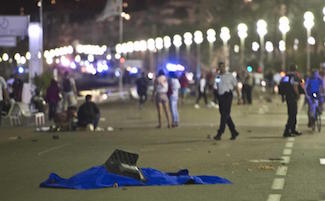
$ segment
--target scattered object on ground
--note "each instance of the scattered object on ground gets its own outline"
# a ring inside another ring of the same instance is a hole
[[[20,136],[12,136],[14,137],[9,137],[9,140],[19,140],[23,138]]]
[[[107,131],[114,131],[114,128],[110,126],[108,128],[107,126]]]
[[[32,139],[32,142],[38,142],[38,140],[36,139]]]
[[[138,154],[131,153],[120,150],[115,150],[104,165],[94,167],[79,173],[68,179],[62,178],[55,173],[51,173],[48,179],[40,184],[40,187],[55,188],[80,189],[95,189],[111,187],[117,188],[127,186],[157,186],[195,184],[231,184],[230,180],[216,176],[190,176],[187,168],[174,173],[167,173],[151,168],[137,168],[136,163],[138,158]]]
[[[279,162],[279,163],[283,162],[283,159],[281,158],[271,158],[269,159],[261,159],[249,160],[249,162],[256,163],[275,163]]]
[[[136,165],[139,155],[135,153],[132,153],[117,149],[116,149],[107,160],[105,164],[106,169],[111,173],[117,174],[118,175],[130,177],[144,182],[146,180],[141,171]]]
[[[35,131],[40,132],[46,132],[51,131],[51,127],[40,127],[35,129],[37,130]]]
[[[247,130],[248,133],[251,133],[253,131],[251,130]]]
[[[52,139],[56,140],[59,139],[59,135],[54,135],[53,134]]]
[[[101,132],[105,131],[103,128],[99,127],[98,127],[93,131],[97,132]]]
[[[275,167],[271,165],[262,164],[258,166],[258,169],[261,170],[275,170]]]
[[[253,170],[249,168],[247,170],[248,172],[252,172]]]
[[[100,120],[101,122],[105,122],[106,120],[106,118],[105,117],[101,117]]]
[[[211,135],[207,135],[207,139],[211,139]]]

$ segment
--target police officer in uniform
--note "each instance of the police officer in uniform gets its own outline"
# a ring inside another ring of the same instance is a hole
[[[290,72],[283,78],[282,82],[286,83],[287,86],[285,92],[284,91],[285,98],[287,105],[288,118],[283,135],[283,137],[293,137],[297,135],[301,135],[302,133],[296,130],[296,126],[297,120],[296,122],[297,108],[297,102],[299,98],[299,89],[300,79],[297,75],[297,66],[296,64],[292,64],[289,68]]]
[[[220,123],[219,128],[217,134],[214,138],[216,140],[221,140],[221,137],[225,130],[226,124],[227,124],[231,132],[231,140],[235,140],[236,138],[239,134],[235,128],[235,126],[230,115],[233,96],[232,90],[233,91],[235,87],[238,95],[239,93],[237,86],[237,82],[233,75],[231,73],[227,72],[226,72],[224,63],[220,62],[219,65],[220,74],[219,79],[215,79],[220,83],[217,83],[219,102],[219,111],[221,116],[220,119]]]

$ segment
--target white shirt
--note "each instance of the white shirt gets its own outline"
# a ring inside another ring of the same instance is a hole
[[[0,101],[3,101],[3,93],[4,95],[3,90],[7,90],[7,85],[5,80],[1,75],[0,78]]]
[[[222,95],[227,92],[231,92],[237,84],[237,82],[235,78],[231,73],[228,72],[221,75],[220,76],[220,82],[216,85],[218,85],[218,94],[221,95]]]
[[[178,79],[176,78],[172,78],[171,81],[172,95],[170,95],[176,98],[178,97],[179,90],[181,86],[180,87],[180,83]]]

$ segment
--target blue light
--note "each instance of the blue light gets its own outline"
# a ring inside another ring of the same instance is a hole
[[[24,68],[22,67],[18,67],[18,72],[19,74],[23,74],[24,72]]]
[[[253,69],[252,66],[247,66],[247,70],[248,72],[252,72]]]
[[[185,70],[185,67],[183,65],[177,64],[167,63],[166,65],[166,69],[171,72],[181,71],[181,72]]]

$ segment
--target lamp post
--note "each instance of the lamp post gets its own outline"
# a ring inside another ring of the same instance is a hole
[[[200,49],[200,45],[203,41],[203,35],[201,31],[195,31],[194,34],[194,41],[197,45],[197,72],[196,76],[197,74],[197,79],[199,79],[201,75],[201,71],[199,70],[201,70],[200,61],[201,57],[200,53],[201,55]]]
[[[184,43],[186,46],[187,55],[189,56],[190,48],[191,44],[192,46],[193,40],[193,36],[190,32],[186,32],[186,34],[185,32],[183,36],[184,40]]]
[[[213,51],[214,45],[215,40],[216,42],[216,31],[213,29],[211,28],[207,30],[207,39],[209,43],[209,62],[210,60],[209,64],[211,65]]]
[[[304,27],[306,28],[307,32],[307,41],[306,46],[307,44],[306,48],[307,52],[307,73],[310,69],[310,43],[309,45],[308,40],[311,36],[311,29],[313,28],[314,24],[314,16],[312,12],[308,11],[304,13]]]
[[[175,34],[177,35],[174,35],[173,40],[173,45],[175,46],[176,50],[176,59],[179,60],[179,56],[180,56],[179,54],[180,48],[182,44],[182,38],[179,34]]]
[[[225,27],[222,27],[221,29],[220,36],[221,40],[222,38],[223,44],[224,55],[225,65],[226,69],[229,69],[229,50],[228,45],[227,43],[230,38],[231,38],[230,33],[230,32],[229,28]]]
[[[238,30],[238,35],[240,39],[241,45],[240,61],[241,67],[244,67],[244,62],[245,64],[244,58],[245,54],[244,56],[245,50],[245,40],[247,37],[248,36],[247,31],[248,29],[246,24],[242,23],[240,23],[237,28]]]
[[[267,33],[267,25],[266,21],[261,19],[262,20],[258,20],[257,25],[257,32],[260,38],[260,59],[259,64],[262,70],[263,73],[264,71],[264,37]]]
[[[289,19],[285,16],[282,16],[279,20],[279,29],[282,34],[282,41],[280,45],[279,43],[279,48],[282,54],[282,70],[285,70],[286,62],[286,35],[288,31],[290,31]]]

